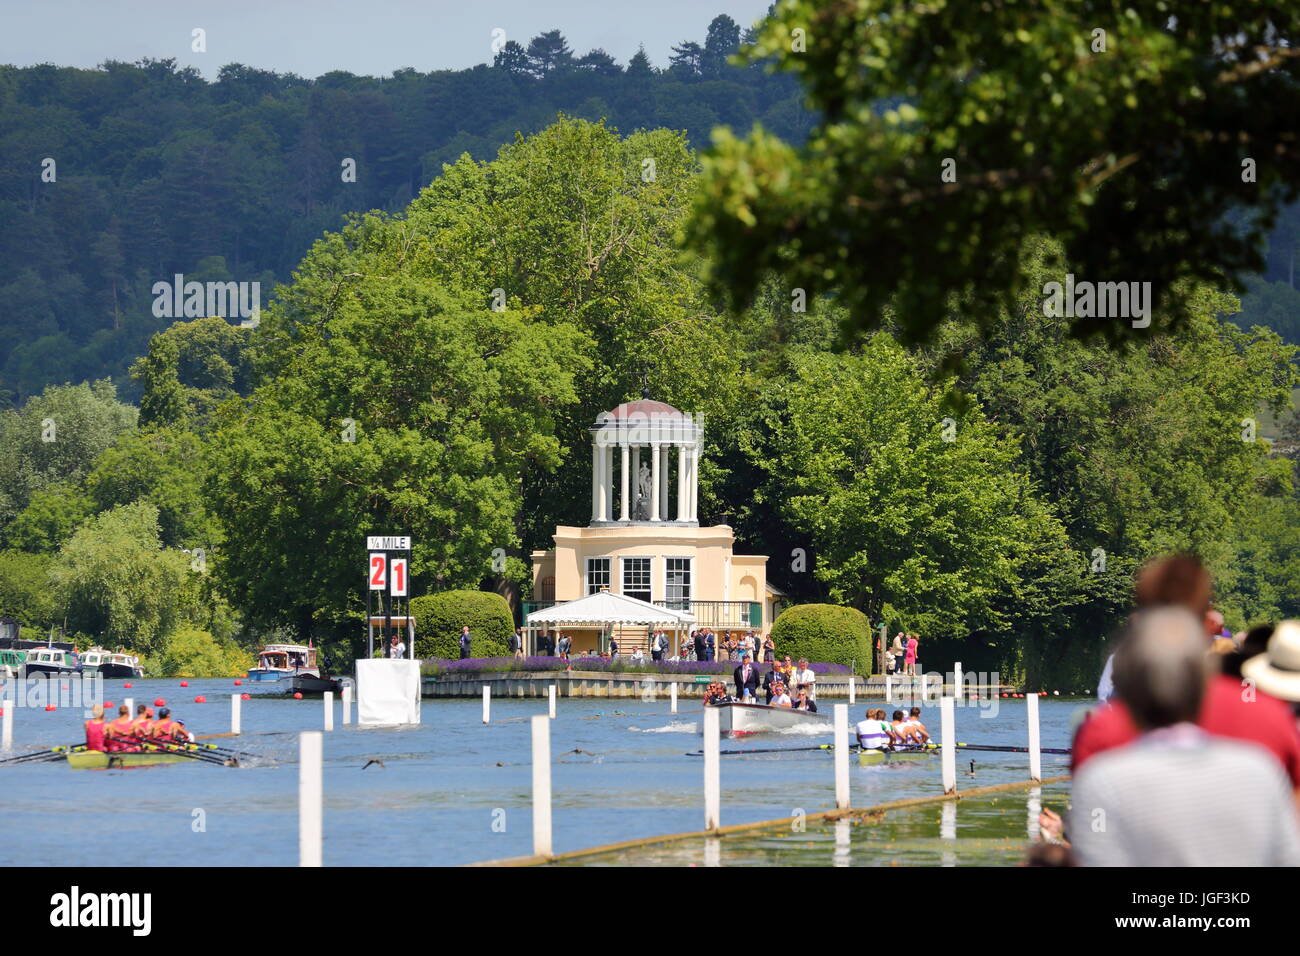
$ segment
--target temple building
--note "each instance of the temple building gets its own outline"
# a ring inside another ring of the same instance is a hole
[[[649,653],[648,638],[656,626],[671,632],[675,653],[678,639],[696,628],[710,627],[720,636],[726,631],[767,633],[780,595],[766,583],[766,556],[735,554],[733,529],[726,525],[701,526],[698,517],[698,469],[704,432],[698,420],[667,404],[647,399],[625,403],[599,416],[592,429],[591,520],[586,527],[557,526],[552,550],[532,552],[534,601],[524,602],[525,622],[530,612],[557,608],[545,616],[557,624],[528,628],[529,651],[536,649],[536,634],[543,629],[573,637],[573,651],[604,651],[615,636],[621,656],[640,648]],[[645,623],[628,625],[638,617],[635,604],[619,601],[619,620],[593,623],[575,608],[574,618],[566,619],[560,606],[603,591],[662,609],[679,612],[676,626],[668,626],[646,607]]]

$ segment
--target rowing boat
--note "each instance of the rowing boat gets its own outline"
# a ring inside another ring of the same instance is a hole
[[[139,752],[134,751],[109,753],[98,751],[79,751],[66,754],[67,764],[74,769],[117,769],[187,762],[216,762],[182,753],[157,751]]]
[[[931,757],[939,753],[939,748],[932,747],[922,749],[894,751],[874,749],[860,750],[858,754],[858,762],[860,766],[870,766],[920,760]]]

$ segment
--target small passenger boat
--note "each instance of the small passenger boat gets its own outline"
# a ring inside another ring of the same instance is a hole
[[[144,673],[138,657],[119,651],[110,653],[102,648],[94,647],[81,655],[82,673],[97,673],[104,678],[113,679],[130,679],[143,678]]]
[[[719,711],[719,726],[721,732],[736,735],[780,731],[797,728],[830,733],[834,730],[831,715],[763,704],[734,702],[710,705]]]

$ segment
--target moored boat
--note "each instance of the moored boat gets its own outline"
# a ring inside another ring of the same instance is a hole
[[[142,678],[144,674],[138,658],[120,651],[110,653],[102,648],[95,647],[80,655],[83,673],[97,673],[104,678],[115,679],[121,678],[125,679]]]
[[[316,650],[313,646],[290,644],[267,644],[258,655],[258,665],[247,672],[247,679],[256,682],[281,681],[299,676],[320,678],[320,673],[316,663]]]
[[[719,711],[719,725],[721,733],[740,734],[775,732],[796,728],[816,731],[833,732],[833,723],[829,714],[815,713],[789,708],[753,703],[728,702],[711,706]]]
[[[26,658],[23,666],[27,676],[47,675],[52,676],[62,676],[75,674],[80,671],[80,664],[75,653],[55,647],[50,646],[33,648],[27,651]]]
[[[332,692],[340,696],[345,685],[353,685],[352,679],[347,677],[335,677],[315,675],[303,672],[294,675],[291,679],[291,692],[307,694],[322,694],[326,692]]]
[[[934,756],[941,751],[936,747],[927,747],[910,750],[900,750],[896,751],[873,749],[859,750],[858,755],[858,762],[860,766],[871,766],[921,760]]]

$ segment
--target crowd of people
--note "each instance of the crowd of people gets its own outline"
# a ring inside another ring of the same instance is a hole
[[[1073,784],[1070,809],[1065,817],[1046,809],[1040,818],[1043,843],[1030,853],[1032,865],[1137,866],[1300,866],[1300,729],[1300,621],[1287,621],[1234,635],[1225,630],[1222,615],[1211,607],[1212,578],[1198,560],[1184,555],[1156,561],[1141,570],[1136,583],[1136,607],[1107,662],[1098,688],[1099,704],[1076,729],[1072,751]]]
[[[144,704],[138,704],[134,718],[126,704],[118,706],[118,717],[106,722],[104,705],[97,704],[91,709],[92,717],[85,722],[86,750],[111,753],[138,752],[147,749],[193,742],[193,737],[186,729],[183,721],[172,717],[170,709],[162,706],[155,717],[153,709]]]

